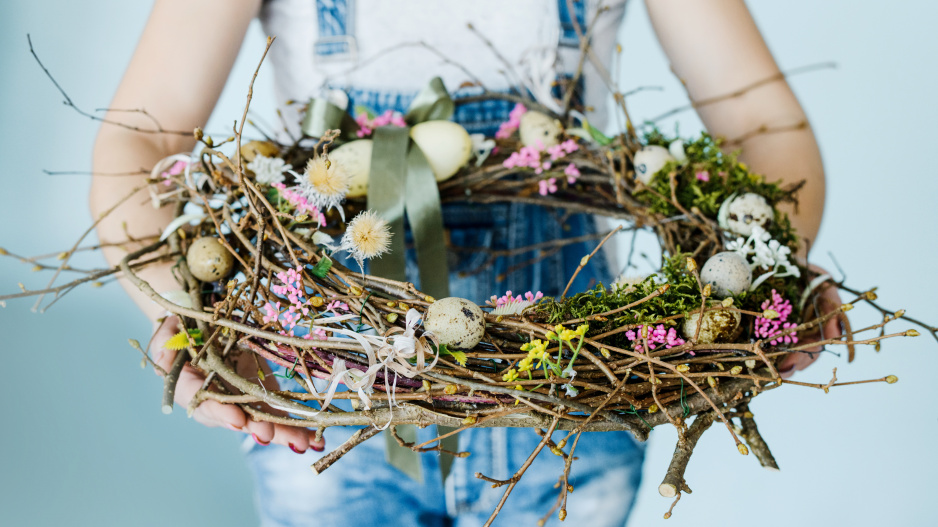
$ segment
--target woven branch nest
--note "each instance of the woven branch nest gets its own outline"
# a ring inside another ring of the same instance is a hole
[[[669,421],[679,426],[693,414],[715,411],[739,443],[724,413],[735,405],[780,384],[776,364],[785,354],[805,351],[792,336],[806,336],[850,306],[816,306],[818,275],[792,262],[788,278],[768,277],[758,288],[727,297],[701,281],[697,261],[724,251],[735,236],[719,224],[715,199],[760,190],[776,215],[763,234],[793,249],[796,239],[776,203],[793,199],[793,189],[781,189],[752,174],[707,136],[683,144],[685,160],[670,159],[646,185],[634,177],[633,157],[644,146],[671,143],[655,133],[641,140],[626,135],[604,145],[567,136],[558,138],[578,145],[562,162],[578,166],[581,176],[551,193],[538,191],[547,174],[526,168],[504,168],[507,155],[489,156],[481,166],[469,166],[439,187],[443,201],[520,202],[606,214],[657,231],[666,259],[661,273],[629,284],[598,286],[593,290],[532,302],[508,297],[505,307],[484,306],[484,337],[466,350],[439,340],[419,323],[435,300],[409,284],[371,276],[342,266],[316,232],[341,232],[342,222],[332,213],[324,226],[290,208],[278,192],[253,180],[254,174],[206,145],[191,172],[173,177],[178,190],[168,193],[168,201],[199,206],[205,215],[197,227],[173,230],[167,242],[174,254],[187,254],[195,239],[216,238],[231,255],[242,279],[201,284],[190,275],[184,258],[179,267],[192,295],[187,309],[159,298],[170,311],[197,321],[201,333],[189,341],[194,363],[217,373],[227,383],[197,396],[246,404],[257,402],[292,414],[288,418],[254,408],[262,418],[316,426],[419,423],[542,427],[556,417],[559,428],[583,430],[629,430],[642,440],[653,425]],[[283,367],[305,388],[297,392],[269,391],[258,378],[247,379],[221,367],[234,350],[250,353]],[[792,322],[771,338],[760,338],[754,326],[780,314],[762,306],[776,290],[788,296]],[[354,389],[327,398],[356,400],[354,412],[318,411],[327,397],[312,388],[312,378],[347,384]],[[292,166],[304,166],[309,158],[327,157],[332,135],[309,149],[268,143],[262,146],[274,157],[283,151]],[[282,290],[287,272],[295,272],[298,311],[308,309],[294,329],[278,315],[288,303]],[[722,334],[707,325],[710,319],[737,321]],[[497,142],[504,153],[524,148],[515,138]],[[540,342],[542,359],[534,358],[524,367],[533,345]],[[319,335],[289,336],[302,326]],[[271,318],[265,307],[277,303],[278,316]],[[403,352],[395,345],[407,339],[413,342]],[[354,199],[345,216],[354,215]],[[685,324],[703,317],[705,324]],[[714,176],[702,182],[703,171]],[[146,291],[147,283],[134,279]]]

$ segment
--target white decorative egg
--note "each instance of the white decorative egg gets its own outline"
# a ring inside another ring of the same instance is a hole
[[[422,151],[433,171],[437,181],[443,181],[451,177],[469,161],[473,150],[471,138],[466,130],[458,124],[450,121],[435,120],[417,124],[411,128],[410,136]]]
[[[329,152],[328,156],[331,162],[335,163],[350,176],[350,187],[346,196],[350,198],[362,197],[367,195],[368,184],[373,146],[373,141],[369,139],[361,139],[344,144]]]
[[[541,145],[544,149],[557,145],[562,131],[562,127],[559,121],[550,116],[540,112],[534,111],[528,111],[522,115],[520,122],[519,130],[520,140],[524,146],[533,147]]]
[[[648,184],[654,175],[659,171],[669,162],[676,160],[665,147],[654,145],[650,145],[644,147],[633,155],[633,162],[635,169],[635,177],[644,184]]]
[[[738,311],[720,310],[706,311],[703,315],[703,319],[698,336],[698,343],[703,344],[722,342],[730,342],[735,339],[737,331],[741,322],[741,315]],[[682,328],[682,332],[687,339],[692,339],[697,331],[698,322],[701,318],[698,310],[686,314]],[[717,302],[709,307],[720,306]]]
[[[675,160],[682,164],[687,161],[687,157],[685,152],[683,140],[677,139],[669,144],[668,149],[669,152]]]
[[[233,257],[217,238],[211,237],[202,237],[194,241],[187,250],[186,261],[192,275],[203,282],[214,282],[228,275],[234,266]]]
[[[483,338],[485,330],[484,314],[478,305],[468,300],[457,297],[448,297],[434,301],[428,308],[424,317],[424,326],[426,330],[436,336],[440,343],[456,349],[470,349],[475,347]]]
[[[745,258],[735,252],[728,251],[718,253],[707,260],[702,269],[700,275],[701,281],[711,285],[714,296],[721,298],[738,295],[748,290],[752,283],[752,272]]]
[[[766,228],[774,219],[774,211],[763,196],[753,193],[747,193],[737,196],[731,196],[722,204],[718,213],[718,224],[724,229],[740,235],[747,236],[751,235],[754,224]]]

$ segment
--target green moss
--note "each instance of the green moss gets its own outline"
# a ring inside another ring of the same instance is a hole
[[[763,196],[775,211],[776,220],[766,229],[779,242],[788,245],[794,249],[797,238],[786,215],[777,209],[778,203],[794,200],[792,192],[781,188],[779,182],[769,182],[761,175],[752,173],[745,164],[738,161],[736,153],[725,153],[720,148],[720,142],[705,132],[695,140],[685,141],[684,149],[688,159],[683,165],[671,161],[655,175],[648,186],[655,192],[643,191],[635,194],[636,199],[646,204],[651,212],[672,216],[679,214],[679,210],[671,201],[669,174],[675,172],[677,201],[686,209],[697,208],[704,215],[715,220],[723,202],[734,194],[755,193]],[[663,135],[660,131],[654,129],[645,135],[645,144],[666,146],[674,140]],[[706,172],[709,176],[709,181],[702,181],[697,178],[697,173]]]

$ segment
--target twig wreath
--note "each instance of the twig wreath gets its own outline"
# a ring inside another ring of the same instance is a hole
[[[626,124],[624,134],[609,138],[593,127],[574,106],[573,93],[588,56],[591,26],[582,31],[581,57],[577,75],[559,83],[559,96],[533,98],[526,86],[511,94],[491,92],[473,79],[480,95],[453,100],[437,79],[420,94],[408,114],[351,115],[329,101],[310,101],[301,137],[286,145],[274,140],[242,141],[256,70],[243,114],[230,138],[220,142],[196,129],[199,151],[163,159],[132,196],[148,190],[155,206],[173,205],[177,217],[159,238],[127,240],[128,254],[113,268],[89,272],[66,284],[54,285],[75,252],[102,248],[80,245],[94,225],[65,252],[31,258],[1,252],[55,273],[47,288],[0,296],[0,301],[27,296],[52,297],[51,304],[79,285],[119,275],[181,320],[180,331],[166,346],[183,351],[164,377],[163,409],[170,413],[179,372],[187,362],[207,377],[188,409],[190,414],[206,399],[239,406],[254,419],[322,430],[331,426],[364,426],[351,439],[312,465],[316,473],[326,470],[352,448],[384,429],[411,450],[443,452],[442,438],[471,427],[530,427],[543,438],[519,471],[506,481],[477,475],[506,491],[487,524],[492,522],[532,460],[545,448],[565,461],[555,505],[545,515],[566,516],[570,471],[581,432],[626,430],[643,442],[654,427],[668,422],[678,429],[678,443],[658,491],[676,502],[689,488],[683,474],[698,439],[715,421],[723,424],[742,455],[752,452],[763,467],[778,468],[748,409],[755,396],[788,384],[823,389],[866,382],[897,382],[894,376],[851,382],[805,383],[781,379],[776,365],[783,357],[829,345],[846,346],[853,361],[854,347],[919,332],[886,333],[886,325],[902,316],[938,338],[938,329],[877,305],[875,290],[854,290],[794,260],[798,239],[779,203],[795,201],[797,190],[766,181],[722,149],[727,143],[705,135],[691,141],[668,137],[653,129],[640,135],[632,125],[623,96],[598,64]],[[630,230],[647,229],[658,234],[664,263],[656,274],[569,292],[573,279],[619,229],[582,239],[561,239],[515,250],[539,258],[570,243],[594,240],[597,249],[585,255],[561,297],[496,292],[483,307],[462,298],[430,296],[445,289],[445,261],[434,257],[441,247],[440,204],[517,202],[626,220]],[[495,137],[474,137],[448,119],[454,105],[486,98],[509,99],[517,104]],[[422,291],[402,278],[403,212],[382,195],[401,196],[404,187],[419,255]],[[172,261],[181,291],[160,294],[137,274],[150,264]],[[444,425],[456,429],[424,444],[406,443],[394,429],[406,425]],[[884,314],[880,324],[852,330],[843,314],[862,301]],[[263,382],[269,363],[281,366],[300,389],[271,391]],[[833,286],[853,296],[842,306],[823,305],[822,291]],[[846,329],[842,338],[825,338],[823,324],[838,317]],[[246,356],[258,364],[256,377],[244,377],[234,365]],[[351,412],[335,406],[338,400],[352,400]],[[346,267],[335,258],[342,253],[356,264]],[[130,341],[152,365],[147,348]],[[553,431],[569,431],[561,441],[552,440]],[[86,115],[62,92],[69,106]],[[763,127],[752,135],[778,131]]]

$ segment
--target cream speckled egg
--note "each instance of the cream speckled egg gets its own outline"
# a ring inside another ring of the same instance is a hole
[[[707,260],[700,273],[700,277],[703,282],[711,285],[714,296],[720,298],[739,295],[750,287],[752,280],[752,273],[749,266],[744,257],[735,252],[727,251],[718,253]]]
[[[698,343],[704,344],[722,342],[731,342],[735,338],[741,322],[741,314],[737,311],[719,310],[721,311],[708,311],[704,313],[703,320],[698,337]],[[698,322],[700,318],[699,312],[695,311],[687,314],[682,327],[682,332],[687,339],[692,338],[697,330]]]
[[[329,159],[343,169],[351,178],[349,190],[346,196],[350,198],[362,197],[367,195],[368,184],[373,146],[373,141],[369,139],[350,141],[329,152]]]
[[[753,225],[758,225],[765,229],[774,219],[774,211],[763,196],[753,193],[746,193],[726,200],[721,206],[718,215],[718,222],[722,228],[743,236],[748,236],[752,234]]]
[[[186,260],[192,275],[203,282],[214,282],[228,275],[234,266],[233,257],[223,245],[215,237],[203,237],[194,241],[187,251]]]
[[[467,131],[459,124],[449,121],[436,120],[420,123],[411,128],[410,136],[421,149],[433,171],[437,181],[443,181],[451,177],[469,161],[473,149],[471,139]]]
[[[428,308],[424,320],[426,330],[436,336],[441,343],[453,348],[462,349],[470,349],[476,346],[481,340],[485,331],[484,315],[479,306],[468,300],[457,297],[448,297],[434,301]]]
[[[562,131],[562,127],[559,121],[550,116],[540,112],[534,111],[528,111],[522,115],[520,122],[519,131],[520,140],[524,146],[537,146],[539,141],[542,147],[547,148],[559,144],[559,137]]]
[[[633,161],[635,169],[636,179],[647,185],[656,173],[664,167],[667,162],[676,160],[665,147],[654,145],[644,147],[633,155]]]
[[[259,155],[267,157],[275,157],[278,155],[279,151],[278,147],[272,143],[267,141],[249,141],[241,146],[241,155],[246,164],[251,162]]]

